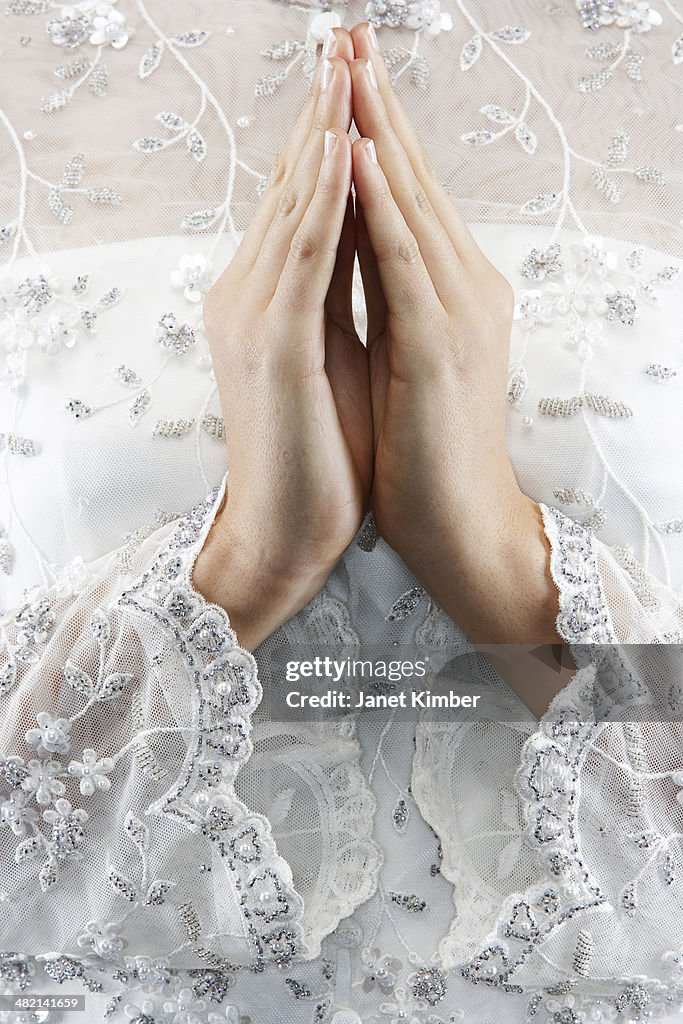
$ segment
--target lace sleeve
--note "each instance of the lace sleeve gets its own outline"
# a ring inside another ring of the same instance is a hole
[[[236,962],[287,962],[300,944],[301,901],[292,890],[291,872],[278,856],[266,818],[249,810],[235,795],[235,776],[251,752],[250,719],[262,695],[254,658],[240,646],[224,610],[207,603],[191,584],[192,565],[212,522],[222,491],[221,486],[172,526],[162,527],[136,548],[133,543],[92,566],[91,583],[75,593],[46,590],[3,619],[0,655],[0,850],[3,904],[0,949],[22,948],[34,955],[58,950],[67,957],[115,958],[118,953],[168,956],[171,963],[197,962],[208,936],[216,949]]]
[[[544,525],[551,547],[551,574],[559,592],[560,609],[557,620],[558,633],[568,643],[614,643],[629,644],[680,643],[683,638],[683,604],[671,588],[655,578],[637,563],[627,548],[611,547],[598,540],[586,526],[576,522],[555,508],[540,503]]]

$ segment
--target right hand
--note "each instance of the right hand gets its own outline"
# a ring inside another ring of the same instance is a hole
[[[351,181],[351,84],[347,61],[354,55],[349,34],[337,29],[330,60],[320,62],[310,98],[283,152],[237,253],[206,296],[203,312],[224,418],[229,464],[227,499],[194,566],[193,583],[204,596],[225,608],[243,646],[252,649],[308,602],[322,586],[358,528],[367,507],[372,477],[372,428],[366,353],[353,327],[351,293],[355,248],[353,213],[349,200]]]

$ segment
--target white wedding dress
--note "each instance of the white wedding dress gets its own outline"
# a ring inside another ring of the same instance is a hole
[[[683,63],[683,15],[670,3],[468,0],[369,3],[383,52],[437,169],[488,256],[511,280],[519,297],[510,360],[508,442],[520,486],[541,504],[560,601],[559,631],[573,649],[578,671],[537,723],[366,521],[321,594],[250,656],[224,614],[193,589],[191,571],[223,496],[228,465],[219,403],[200,316],[202,296],[234,252],[273,160],[298,111],[327,26],[361,20],[367,9],[353,2],[323,11],[317,3],[120,0],[118,5],[11,0],[5,20],[0,239],[7,261],[0,280],[0,460],[0,977],[0,993],[30,1000],[19,1014],[0,1006],[0,1021],[109,1021],[142,1024],[444,1024],[455,1021],[561,1024],[681,1019],[683,1008],[683,730],[681,726],[683,614],[683,339],[680,322],[680,133],[674,106]],[[385,717],[275,721],[258,677],[288,646],[308,643],[347,653],[364,647],[407,659],[427,650],[486,693],[488,721]],[[83,1016],[29,998],[86,994]],[[653,692],[664,693],[665,714],[651,712]]]

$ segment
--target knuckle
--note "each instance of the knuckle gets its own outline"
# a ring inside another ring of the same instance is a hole
[[[280,186],[284,181],[287,173],[287,165],[286,161],[282,155],[279,153],[272,168],[269,180],[268,185],[271,188]]]
[[[284,189],[279,198],[277,210],[280,217],[287,217],[296,209],[298,202],[298,197],[296,191],[290,187]]]
[[[332,176],[321,176],[316,183],[316,193],[319,197],[328,198],[336,196],[339,190],[339,181]]]
[[[409,266],[416,266],[420,258],[420,251],[416,240],[411,236],[407,236],[399,239],[396,250],[396,255],[399,261]]]
[[[423,189],[418,188],[414,193],[413,200],[415,207],[418,211],[424,215],[430,215],[432,212],[432,207],[426,193]]]
[[[319,251],[319,246],[316,240],[308,233],[301,231],[297,231],[293,237],[290,244],[290,253],[293,260],[297,263],[305,263],[310,261]]]
[[[383,245],[376,246],[375,255],[378,263],[400,263],[414,267],[418,262],[420,253],[416,240],[411,236],[401,235]]]

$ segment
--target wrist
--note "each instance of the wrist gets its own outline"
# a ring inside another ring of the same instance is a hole
[[[431,596],[465,631],[472,641],[484,643],[558,643],[555,621],[558,613],[558,594],[549,571],[550,546],[544,530],[540,506],[514,486],[488,501],[480,497],[478,503],[458,510],[457,518],[425,532],[430,544],[417,547],[417,557],[403,558]]]
[[[274,631],[295,614],[322,588],[334,565],[314,566],[295,563],[290,552],[282,552],[266,537],[253,530],[245,530],[223,513],[218,516],[194,565],[192,576],[193,587],[207,600],[225,609],[242,648],[253,650]]]

